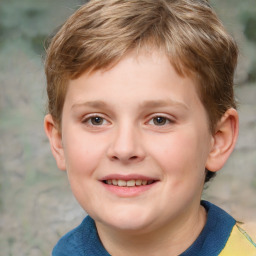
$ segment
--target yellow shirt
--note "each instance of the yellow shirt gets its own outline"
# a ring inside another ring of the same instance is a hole
[[[220,256],[256,256],[256,245],[244,230],[236,224],[233,228],[229,238],[226,245],[219,255]]]

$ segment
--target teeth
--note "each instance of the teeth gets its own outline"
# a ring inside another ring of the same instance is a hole
[[[127,182],[123,180],[118,180],[118,186],[127,186]]]
[[[123,187],[131,187],[145,185],[149,185],[153,183],[155,181],[151,180],[147,181],[148,180],[127,180],[129,181],[122,180],[118,180],[114,179],[112,180],[106,180],[106,184],[111,185]]]
[[[142,185],[147,185],[148,182],[145,180],[143,182],[142,180]],[[153,182],[153,181],[152,180],[152,182]]]
[[[135,186],[135,180],[130,180],[128,181],[127,182],[127,186],[132,187],[130,186]]]
[[[136,185],[138,186],[142,185],[142,180],[136,180]]]

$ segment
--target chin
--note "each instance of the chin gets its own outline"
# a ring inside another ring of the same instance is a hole
[[[155,218],[148,213],[141,211],[141,209],[134,209],[128,208],[130,209],[126,209],[111,211],[108,213],[105,212],[104,216],[99,216],[95,218],[95,220],[100,222],[105,225],[118,230],[125,231],[134,231],[145,230],[153,222]]]

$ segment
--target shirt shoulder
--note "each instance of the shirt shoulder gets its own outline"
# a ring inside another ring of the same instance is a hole
[[[66,256],[71,255],[80,256],[84,255],[83,252],[83,248],[82,250],[81,243],[84,229],[86,226],[86,217],[81,224],[77,227],[74,229],[70,231],[62,237],[60,239],[53,249],[52,254],[52,256]]]
[[[98,256],[109,256],[108,252],[105,249],[100,241],[94,221],[91,217],[87,216],[82,222],[79,226],[69,232],[60,239],[54,248],[52,252],[52,256],[87,256],[91,255]]]
[[[233,228],[229,238],[224,248],[219,255],[220,256],[241,256],[239,255],[248,256],[256,256],[256,245],[252,240],[248,234],[237,224],[233,227]]]

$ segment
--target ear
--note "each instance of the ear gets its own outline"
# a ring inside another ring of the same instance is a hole
[[[45,116],[44,121],[44,126],[45,132],[49,140],[51,146],[51,150],[54,157],[56,161],[57,165],[60,170],[65,170],[66,168],[64,153],[62,142],[62,138],[61,133],[59,130],[52,117],[49,113],[48,115]]]
[[[210,171],[215,172],[221,169],[229,157],[233,150],[235,146],[237,140],[239,127],[239,123],[238,114],[236,110],[230,107],[225,113],[220,120],[217,125],[215,133],[212,139],[212,145],[211,150],[208,156],[206,164],[206,168]]]

